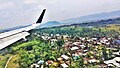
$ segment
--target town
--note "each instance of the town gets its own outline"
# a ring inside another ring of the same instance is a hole
[[[57,41],[58,40],[60,41],[58,42],[60,50],[61,50],[63,51],[59,51],[60,55],[54,59],[52,60],[46,60],[48,61],[41,60],[36,63],[32,64],[31,67],[32,68],[36,67],[37,68],[42,67],[40,68],[44,67],[44,65],[48,67],[53,66],[53,68],[56,67],[68,68],[69,67],[81,67],[81,68],[86,66],[90,64],[91,64],[99,68],[116,67],[120,67],[120,49],[119,51],[120,45],[119,47],[120,43],[120,37],[114,38],[110,38],[106,37],[98,38],[79,37],[73,38],[72,39],[67,35],[62,35],[62,36],[58,34],[55,35],[51,34],[51,36],[41,36],[44,40],[48,40],[51,41],[51,44]],[[64,40],[64,44],[61,44],[62,42],[63,41],[58,39],[62,39]]]

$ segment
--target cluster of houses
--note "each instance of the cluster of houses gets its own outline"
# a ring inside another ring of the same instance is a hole
[[[80,38],[78,41],[80,42],[73,42],[75,43],[69,42],[67,42],[64,46],[64,47],[66,50],[66,51],[70,49],[72,51],[70,51],[74,60],[77,60],[79,56],[83,56],[83,60],[84,64],[92,64],[96,63],[94,64],[99,65],[97,66],[101,68],[112,67],[117,67],[119,68],[120,66],[120,51],[118,47],[118,49],[114,48],[114,46],[116,43],[115,44],[112,43],[116,41],[115,39],[115,41],[111,39],[113,38],[107,38],[103,37],[105,38],[98,38],[100,39],[96,38],[90,38],[88,39],[84,38]],[[102,51],[102,47],[107,47],[105,48],[106,50],[106,54],[110,54],[108,56],[110,55],[112,57],[106,59],[108,60],[105,60],[104,57],[101,56],[104,55],[102,52],[100,52],[101,58],[103,62],[101,64],[100,60],[101,59],[95,56],[99,53],[100,49],[99,51],[100,48]],[[90,52],[91,56],[88,56]],[[120,46],[119,42],[117,42],[117,44],[119,44]],[[116,50],[115,52],[113,51]],[[118,38],[117,40],[118,41]]]
[[[74,62],[71,61],[75,61],[80,62],[76,60],[82,59],[83,65],[84,63],[83,67],[84,66],[88,64],[94,64],[101,68],[114,67],[115,67],[119,68],[120,66],[120,52],[119,48],[115,48],[118,47],[119,47],[120,43],[120,39],[119,38],[117,39],[109,38],[105,37],[101,38],[85,38],[79,37],[77,40],[73,41],[68,41],[71,39],[67,40],[66,37],[68,38],[68,36],[66,35],[64,35],[63,38],[65,40],[65,44],[63,45],[62,46],[63,52],[66,52],[60,55],[62,56],[57,57],[56,60],[56,61],[49,60],[47,61],[41,60],[37,62],[39,63],[31,65],[31,68],[35,67],[38,68],[43,68],[45,64],[47,67],[48,65],[48,67],[52,65],[54,67],[68,68],[69,66],[73,66],[75,65]],[[54,38],[50,37],[42,36],[42,37],[45,41],[48,37],[51,41],[52,42],[57,41],[57,39],[55,36]],[[106,54],[108,58],[106,60],[104,56],[103,49],[105,49],[104,53],[105,52],[106,53],[105,56]],[[57,37],[60,37],[60,35],[57,35]],[[117,47],[116,45],[117,43]],[[115,53],[114,51],[115,49]]]

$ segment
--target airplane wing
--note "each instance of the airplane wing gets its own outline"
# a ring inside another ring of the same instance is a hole
[[[44,9],[36,23],[32,24],[32,25],[27,27],[14,30],[3,33],[0,34],[0,50],[12,44],[21,39],[26,37],[27,36],[31,34],[29,33],[28,32],[28,31],[35,28],[41,24],[39,23],[41,23],[46,10],[47,9]]]

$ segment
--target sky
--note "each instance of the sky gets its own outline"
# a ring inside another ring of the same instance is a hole
[[[31,24],[36,22],[41,13],[44,8],[48,9],[47,10],[45,16],[43,20],[43,23],[49,21],[59,21],[72,18],[78,17],[86,15],[100,13],[104,12],[108,12],[120,10],[120,0],[0,0],[0,29],[8,28],[18,26]]]

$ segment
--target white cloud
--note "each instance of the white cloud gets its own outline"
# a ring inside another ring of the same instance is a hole
[[[37,2],[37,0],[23,0],[23,3],[28,4],[38,3]]]
[[[119,5],[120,7],[120,0],[9,0],[11,1],[7,0],[0,0],[0,28],[5,28],[10,26],[12,27],[17,25],[20,26],[18,25],[23,25],[30,24],[36,21],[39,15],[42,11],[43,8],[46,8],[47,10],[43,21],[59,20],[57,21],[61,20],[77,17],[91,14],[104,12],[109,11],[111,11],[120,10]]]
[[[15,4],[12,2],[2,2],[4,3],[0,3],[0,9],[4,9],[13,8],[15,7]]]

